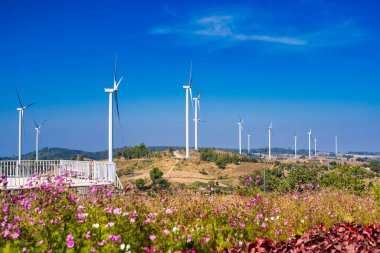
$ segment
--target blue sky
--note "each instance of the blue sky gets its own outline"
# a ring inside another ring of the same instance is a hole
[[[193,92],[202,91],[201,105],[203,122],[200,126],[200,146],[237,148],[237,124],[239,115],[244,118],[245,130],[251,129],[253,147],[267,147],[267,126],[273,121],[273,147],[293,147],[293,134],[298,133],[300,148],[307,148],[307,131],[310,127],[322,150],[334,150],[334,135],[339,135],[341,150],[380,151],[380,105],[379,94],[380,72],[379,3],[375,1],[357,1],[345,0],[335,1],[313,0],[280,1],[270,0],[246,1],[15,1],[0,1],[0,85],[1,89],[0,112],[1,131],[0,136],[0,155],[12,155],[17,153],[18,100],[15,91],[18,87],[23,103],[36,102],[34,106],[25,112],[25,152],[34,150],[34,134],[33,119],[39,121],[48,120],[41,132],[41,146],[62,147],[92,151],[107,149],[107,96],[103,89],[112,86],[113,66],[116,50],[118,54],[118,74],[124,76],[119,92],[122,133],[115,122],[115,146],[134,145],[143,142],[149,145],[184,145],[184,91],[181,86],[188,81],[189,63],[193,61]]]

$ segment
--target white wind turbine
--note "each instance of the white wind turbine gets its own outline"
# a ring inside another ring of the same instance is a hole
[[[21,99],[19,95],[18,90],[16,90],[16,91],[18,98],[19,102],[19,106],[17,109],[19,112],[19,137],[18,154],[18,161],[19,165],[21,163],[22,147],[22,132],[23,124],[24,110],[32,106],[35,103],[32,103],[28,105],[24,106],[22,103]]]
[[[268,147],[269,155],[269,159],[271,159],[271,140],[272,126],[272,122],[271,122],[269,127],[268,128]]]
[[[338,154],[338,136],[335,136],[335,156],[339,155]]]
[[[308,133],[307,132],[309,139],[309,159],[311,159],[311,135],[312,133],[311,128]]]
[[[242,154],[242,134],[243,124],[243,120],[241,117],[239,123],[238,121],[239,137],[239,154]]]
[[[109,140],[108,155],[108,159],[109,163],[113,163],[113,95],[115,96],[115,100],[118,118],[120,123],[119,111],[118,104],[118,89],[123,77],[121,77],[118,82],[117,80],[116,73],[117,55],[115,59],[114,74],[114,84],[113,88],[105,88],[105,92],[110,94],[109,95],[109,131],[108,136]]]
[[[192,98],[192,94],[191,90],[192,86],[192,62],[190,65],[190,75],[189,82],[188,84],[183,86],[186,92],[186,158],[188,158],[190,157],[189,146],[189,96],[190,94],[191,103],[193,107]]]
[[[314,155],[316,158],[317,154],[317,140],[318,139],[314,138]]]
[[[248,156],[250,153],[250,141],[251,135],[249,129],[248,131],[248,136],[247,134],[248,139],[247,152]]]
[[[297,156],[297,136],[295,133],[294,139],[295,151],[294,157],[296,160]]]
[[[40,130],[42,126],[46,123],[46,119],[41,125],[39,125],[35,122],[37,121],[34,121],[35,125],[36,135],[36,161],[40,160],[39,159],[38,153],[39,151],[39,142]]]
[[[194,99],[193,97],[194,103],[194,122],[195,131],[194,129],[195,139],[195,150],[198,150],[198,124],[200,120],[200,118],[198,116],[198,109],[200,115],[200,93],[198,93],[198,94]]]

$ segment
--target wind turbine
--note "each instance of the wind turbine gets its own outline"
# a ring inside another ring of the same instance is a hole
[[[317,140],[318,139],[314,138],[314,155],[316,158],[317,154]]]
[[[337,158],[338,152],[338,136],[335,136],[335,155]]]
[[[309,135],[309,159],[311,159],[311,132],[312,134],[311,128],[307,134]]]
[[[194,113],[195,113],[194,117],[195,131],[194,129],[195,139],[195,150],[198,150],[198,124],[200,120],[198,117],[198,108],[200,114],[200,93],[198,93],[198,94],[194,99],[193,97],[194,103]]]
[[[19,106],[17,109],[19,112],[19,137],[18,154],[18,161],[19,165],[21,163],[22,147],[22,132],[23,124],[24,110],[32,106],[34,103],[29,104],[25,106],[23,105],[17,89],[16,88],[16,92],[18,97],[19,102]]]
[[[243,120],[241,117],[239,123],[238,121],[239,136],[239,154],[242,154],[242,142],[241,138],[242,136]]]
[[[114,84],[113,88],[105,88],[105,92],[109,94],[109,129],[108,136],[109,140],[108,155],[108,159],[109,163],[113,163],[113,95],[115,98],[117,112],[117,115],[120,123],[119,109],[118,106],[118,89],[123,77],[121,77],[118,82],[117,79],[116,73],[117,61],[117,54],[115,58],[114,73]]]
[[[296,160],[297,156],[297,136],[295,133],[294,139],[295,151],[294,157]]]
[[[250,152],[250,139],[251,137],[249,129],[248,131],[248,136],[247,134],[248,140],[247,153],[249,156]]]
[[[272,126],[272,122],[271,122],[269,127],[268,128],[268,146],[269,150],[268,148],[269,154],[269,159],[271,159],[271,140]]]
[[[39,140],[40,130],[42,126],[46,123],[46,119],[41,125],[39,125],[35,122],[37,121],[34,121],[36,128],[35,126],[36,134],[36,161],[40,160],[39,159],[38,153],[39,149]]]
[[[190,68],[190,75],[189,82],[188,84],[183,86],[186,92],[186,158],[188,158],[190,157],[189,148],[189,93],[190,95],[192,106],[194,106],[192,102],[192,94],[191,90],[192,86],[192,63],[191,61]]]

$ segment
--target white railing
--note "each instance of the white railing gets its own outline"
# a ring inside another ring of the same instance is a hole
[[[18,161],[12,161],[6,160],[4,161],[0,161],[0,176],[3,182],[7,182],[6,186],[0,188],[16,189],[27,186],[29,181],[32,176],[38,176],[42,180],[50,176],[59,176],[64,177],[71,182],[73,186],[97,185],[104,184],[113,184],[118,188],[123,188],[116,174],[116,165],[113,163],[94,161],[82,161],[60,160],[41,160],[37,161],[33,160],[24,160],[19,163]]]

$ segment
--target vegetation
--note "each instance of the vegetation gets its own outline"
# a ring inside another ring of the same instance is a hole
[[[218,185],[200,190],[172,189],[172,191],[158,191],[154,194],[148,194],[135,190],[133,186],[125,186],[125,191],[119,191],[106,187],[92,187],[86,194],[78,195],[74,189],[68,187],[64,178],[49,178],[35,190],[24,190],[12,193],[5,191],[1,191],[0,214],[0,252],[163,252],[183,250],[199,252],[217,252],[233,248],[241,252],[261,238],[269,238],[273,241],[279,242],[293,238],[300,246],[305,240],[298,241],[300,235],[323,223],[327,229],[342,221],[353,222],[364,225],[379,222],[379,213],[375,211],[376,203],[372,194],[356,195],[347,190],[327,189],[314,190],[306,189],[300,192],[291,192],[284,194],[273,192],[263,193],[259,191],[245,196],[234,194],[210,194],[210,190]],[[156,184],[161,180],[159,171],[155,170],[152,174]],[[32,185],[37,183],[36,179],[31,179]],[[365,236],[372,236],[369,229]],[[278,174],[285,173],[278,170]]]
[[[215,162],[215,163],[220,169],[224,169],[228,164],[238,164],[241,162],[252,162],[256,163],[260,161],[256,158],[254,158],[246,156],[241,155],[224,153],[222,154],[218,153],[213,149],[201,149],[200,152],[200,160],[202,161],[211,162]]]
[[[142,143],[137,146],[135,146],[131,148],[125,148],[123,151],[123,157],[126,159],[145,158],[147,157],[151,154],[151,150],[147,148],[146,148],[145,144]]]
[[[373,181],[377,178],[377,174],[366,170],[360,166],[351,166],[346,164],[342,165],[338,165],[334,164],[329,166],[313,164],[287,164],[277,163],[272,170],[265,170],[265,178],[264,175],[264,171],[256,171],[250,175],[241,178],[241,182],[245,185],[245,189],[262,190],[270,191],[283,192],[287,192],[296,190],[301,191],[307,188],[318,188],[322,187],[344,189],[354,193],[360,194],[368,190],[372,185],[371,181]]]

